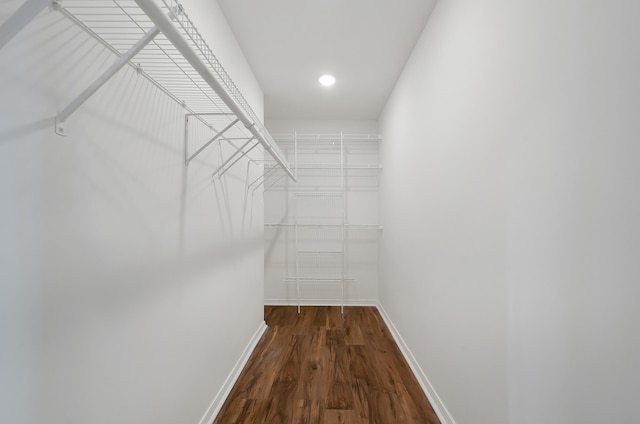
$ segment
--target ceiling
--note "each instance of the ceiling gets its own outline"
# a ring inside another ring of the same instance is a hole
[[[265,94],[265,117],[272,119],[377,119],[425,25],[436,0],[217,0],[221,7],[241,47]],[[338,81],[332,88],[322,87],[317,80],[324,73],[333,74]]]

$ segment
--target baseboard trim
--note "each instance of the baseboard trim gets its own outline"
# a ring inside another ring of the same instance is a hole
[[[300,306],[340,306],[342,301],[338,299],[300,299]],[[345,306],[377,306],[378,302],[373,299],[351,299],[343,301]],[[265,305],[270,306],[297,306],[298,302],[297,300],[287,299],[265,299]]]
[[[445,406],[409,348],[405,342],[384,308],[380,302],[377,302],[376,306],[395,341],[413,372],[442,424],[457,424]]]
[[[198,424],[212,424],[220,411],[225,401],[229,395],[234,385],[238,379],[248,360],[262,336],[267,329],[266,323],[263,320],[245,348],[241,356],[236,363],[222,386],[214,398],[206,412]]]

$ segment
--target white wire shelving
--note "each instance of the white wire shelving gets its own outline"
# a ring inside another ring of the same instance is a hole
[[[56,116],[56,132],[65,135],[65,122],[76,110],[124,66],[131,66],[174,100],[184,107],[186,117],[195,117],[215,133],[208,142],[192,153],[185,152],[186,165],[215,140],[227,140],[237,149],[232,159],[245,156],[249,150],[261,144],[286,175],[295,180],[286,158],[242,94],[220,63],[188,16],[182,5],[176,0],[48,0],[26,0],[20,8],[0,26],[0,48],[10,41],[15,35],[44,9],[50,5],[102,44],[116,56],[114,63],[92,84]],[[238,148],[233,140],[243,140],[243,146]]]
[[[306,293],[316,293],[318,288],[322,293],[334,293],[321,286],[337,286],[342,311],[349,296],[348,286],[356,282],[350,267],[360,265],[351,259],[351,255],[355,250],[359,253],[357,260],[362,260],[361,240],[378,240],[383,227],[370,223],[377,218],[377,213],[362,212],[349,213],[349,205],[353,203],[370,210],[376,206],[379,175],[382,169],[378,155],[380,136],[376,134],[349,134],[345,133],[325,134],[295,133],[291,134],[274,134],[275,138],[292,165],[298,182],[293,186],[275,176],[266,175],[268,182],[265,187],[265,202],[278,202],[264,206],[271,212],[265,225],[267,238],[282,243],[284,255],[279,259],[284,265],[284,284],[295,284],[295,300],[300,311],[303,286]]]
[[[320,134],[295,132],[288,134],[273,134],[274,138],[289,161],[296,176],[299,180],[296,185],[297,190],[316,191],[325,191],[329,189],[342,190],[377,191],[379,177],[382,170],[378,156],[379,143],[382,137],[378,134],[358,133],[326,133]],[[287,191],[291,188],[285,180],[270,177],[265,185],[265,191]],[[336,155],[340,153],[342,148],[343,159],[336,160]]]

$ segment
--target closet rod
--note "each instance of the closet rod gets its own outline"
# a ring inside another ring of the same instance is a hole
[[[286,160],[275,142],[268,140],[259,128],[257,128],[257,123],[251,120],[247,114],[229,94],[224,88],[218,79],[202,61],[198,55],[175,27],[171,20],[162,10],[154,0],[134,0],[138,5],[162,32],[165,36],[183,56],[203,79],[219,96],[231,111],[233,111],[243,124],[264,147],[289,176],[292,180],[296,181],[295,177],[288,165]]]

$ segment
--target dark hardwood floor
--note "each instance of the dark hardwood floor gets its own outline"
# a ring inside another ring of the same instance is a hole
[[[217,417],[215,424],[249,423],[306,424],[359,424],[440,423],[375,307],[346,307],[342,316],[339,307],[303,307],[299,315],[294,307],[266,307],[265,309],[265,320],[269,328],[263,336]]]

